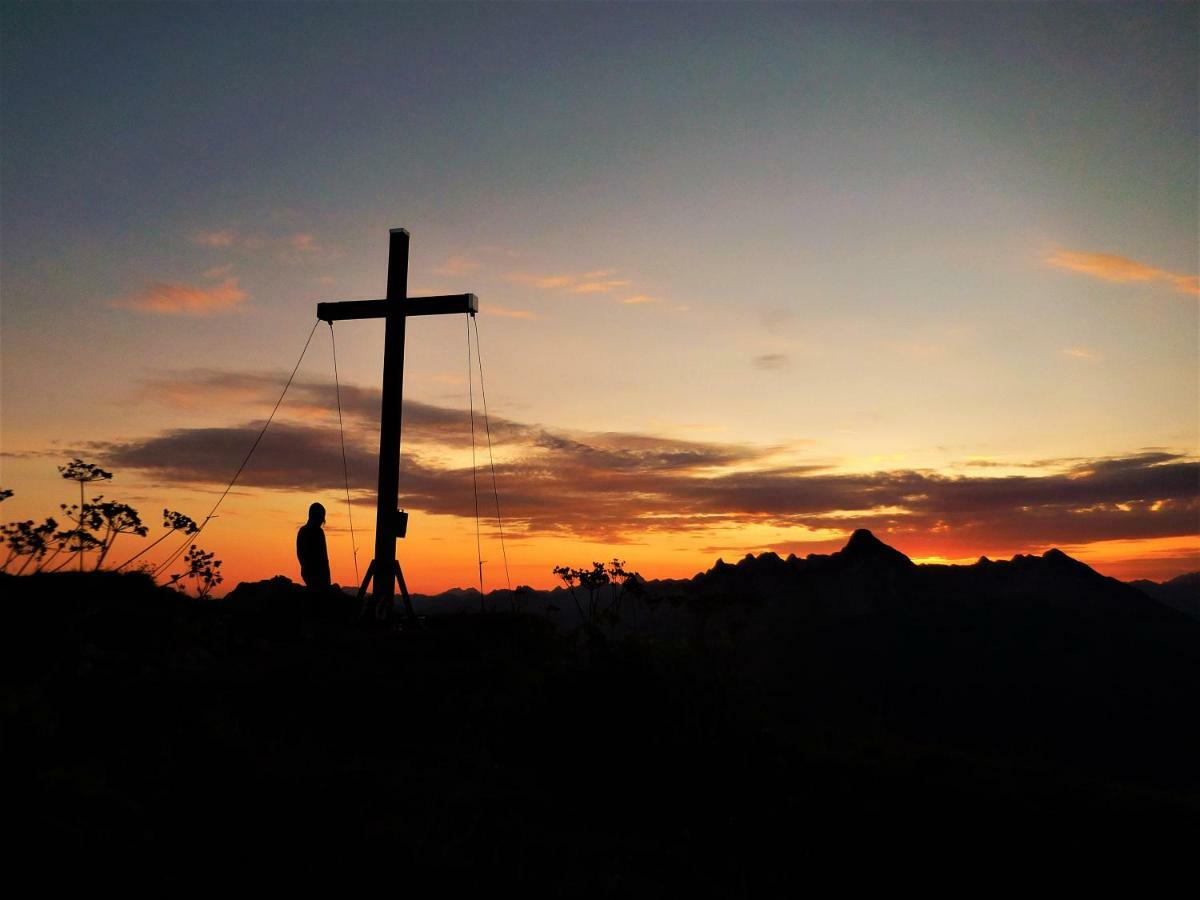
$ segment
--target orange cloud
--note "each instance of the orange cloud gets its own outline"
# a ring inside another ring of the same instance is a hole
[[[597,269],[577,275],[538,275],[522,272],[512,272],[505,276],[507,280],[545,290],[554,290],[565,289],[572,293],[607,293],[617,288],[629,286],[632,282],[608,278],[616,273],[616,269]]]
[[[543,319],[544,317],[531,311],[510,309],[494,304],[488,304],[483,307],[483,312],[489,315],[525,320],[536,320]]]
[[[1094,352],[1083,348],[1074,347],[1076,348],[1065,348],[1060,351],[1063,355],[1069,356],[1074,358],[1092,360],[1099,359],[1099,355]]]
[[[322,248],[318,243],[315,235],[311,233],[298,233],[290,236],[286,239],[287,245],[292,249],[300,253],[313,253],[320,252]]]
[[[609,294],[621,288],[628,288],[634,283],[629,280],[612,278],[619,270],[609,268],[592,270],[577,274],[549,275],[540,275],[523,272],[511,272],[505,275],[506,280],[514,283],[526,285],[544,290],[561,290],[575,294]],[[662,298],[644,294],[631,294],[620,300],[622,304],[632,305],[661,302]]]
[[[457,276],[471,273],[479,268],[479,262],[463,256],[451,256],[440,266],[431,270],[433,274],[448,276]]]
[[[607,293],[618,287],[624,287],[629,285],[630,281],[618,280],[608,280],[604,281],[591,281],[580,283],[570,288],[571,292],[576,293]]]
[[[1194,276],[1188,276],[1176,275],[1174,279],[1175,286],[1177,291],[1184,293],[1200,296],[1200,275]]]
[[[112,301],[111,306],[145,312],[168,315],[205,316],[210,314],[233,311],[248,295],[240,288],[237,277],[230,277],[210,288],[196,287],[180,283],[156,282],[130,297]]]
[[[527,285],[543,289],[556,289],[570,286],[576,280],[571,276],[541,276],[518,272],[507,274],[506,279],[515,283]]]
[[[321,243],[317,235],[310,232],[300,232],[285,236],[277,242],[281,248],[279,256],[285,262],[301,262],[333,259],[339,256],[340,252],[337,248]]]
[[[1124,257],[1112,254],[1059,250],[1045,259],[1046,264],[1115,283],[1162,281],[1172,285],[1177,292],[1200,296],[1200,276],[1179,274],[1155,267]]]

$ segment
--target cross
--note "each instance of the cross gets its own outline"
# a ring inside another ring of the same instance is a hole
[[[376,529],[374,555],[358,592],[359,601],[364,598],[369,584],[374,583],[371,602],[378,617],[387,618],[390,614],[398,582],[409,623],[416,621],[402,571],[396,556],[396,541],[406,535],[408,514],[397,508],[398,501],[405,332],[407,317],[465,313],[474,317],[478,310],[478,298],[472,294],[407,297],[407,282],[410,233],[402,228],[390,229],[387,289],[385,299],[354,301],[324,302],[317,304],[317,318],[330,323],[339,320],[384,318],[386,323],[382,383]]]

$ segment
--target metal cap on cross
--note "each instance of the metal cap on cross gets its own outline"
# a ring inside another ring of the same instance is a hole
[[[408,620],[415,623],[415,616],[402,571],[396,556],[396,541],[406,534],[408,514],[397,508],[398,500],[402,412],[403,374],[406,319],[415,316],[461,314],[475,315],[478,311],[478,298],[473,294],[443,295],[427,297],[407,297],[407,285],[410,233],[404,228],[393,228],[389,234],[389,257],[386,298],[374,300],[323,302],[317,304],[317,318],[330,323],[340,320],[383,318],[386,322],[382,384],[375,548],[373,557],[358,592],[360,602],[366,597],[368,586],[373,584],[369,606],[381,620],[390,616],[398,584]]]

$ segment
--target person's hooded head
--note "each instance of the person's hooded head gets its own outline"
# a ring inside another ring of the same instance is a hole
[[[326,512],[324,506],[318,502],[314,502],[309,506],[308,521],[309,524],[323,525],[326,517]]]

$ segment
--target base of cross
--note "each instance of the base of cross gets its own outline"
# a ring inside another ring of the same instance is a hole
[[[394,594],[392,590],[380,590],[381,586],[377,577],[377,560],[372,560],[368,567],[356,598],[360,603],[360,620],[387,622],[392,619]],[[398,561],[393,561],[395,585],[398,585],[405,609],[406,619],[410,625],[417,625],[418,621],[413,609],[401,567]],[[368,589],[373,579],[376,583],[374,591],[368,594]]]

